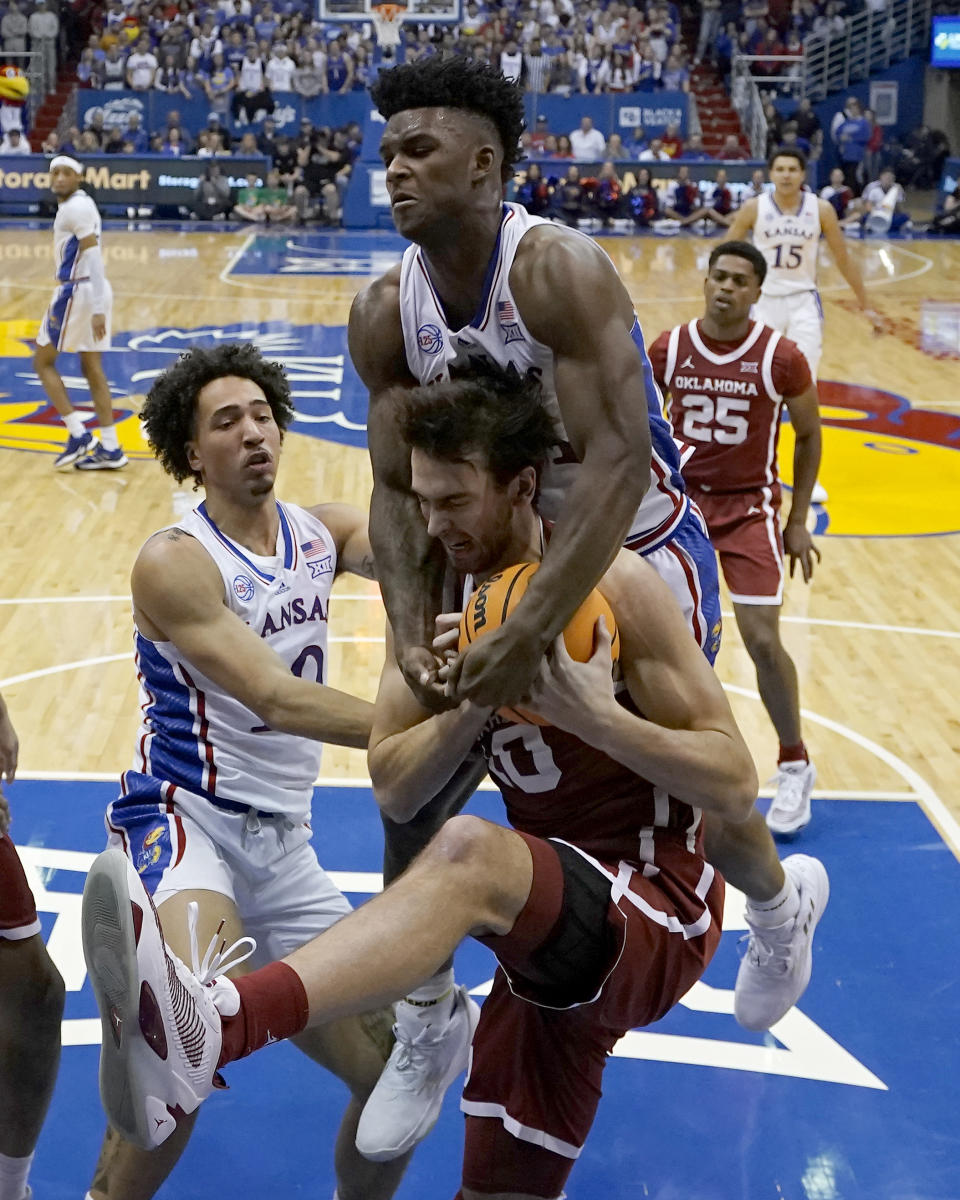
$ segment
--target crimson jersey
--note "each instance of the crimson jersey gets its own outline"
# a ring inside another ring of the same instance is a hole
[[[668,390],[667,412],[678,439],[694,450],[682,467],[684,479],[697,490],[717,492],[738,492],[778,486],[777,447],[784,398],[800,395],[812,385],[807,361],[794,342],[756,320],[744,340],[734,345],[709,339],[701,332],[699,320],[662,332],[648,351],[654,374],[665,394]]]
[[[495,715],[484,729],[481,740],[488,767],[503,796],[510,824],[516,829],[541,839],[554,838],[570,842],[598,859],[616,863],[622,860],[645,867],[644,874],[655,874],[656,850],[669,848],[671,860],[677,855],[702,856],[702,810],[672,798],[669,794],[575,736],[554,727],[515,723]],[[624,685],[619,694],[620,702],[631,711],[636,712]]]

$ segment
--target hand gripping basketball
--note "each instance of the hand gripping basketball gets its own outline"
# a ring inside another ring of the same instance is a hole
[[[461,652],[480,637],[502,625],[519,602],[538,567],[537,563],[526,562],[514,565],[492,576],[478,587],[470,597],[460,622],[459,648]],[[564,643],[569,656],[577,662],[588,662],[594,651],[594,632],[597,620],[602,615],[611,634],[611,659],[615,662],[619,656],[619,635],[612,610],[600,591],[594,589],[568,623],[563,632]],[[512,721],[545,725],[549,723],[535,713],[503,706],[498,711],[505,718]]]

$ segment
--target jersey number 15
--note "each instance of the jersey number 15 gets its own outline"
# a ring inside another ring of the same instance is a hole
[[[802,262],[803,244],[792,244],[785,246],[779,243],[775,248],[775,256],[772,264],[773,268],[792,269],[798,268]],[[785,261],[782,261],[783,257],[786,250]]]

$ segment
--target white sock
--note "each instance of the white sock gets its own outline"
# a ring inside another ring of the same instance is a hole
[[[78,412],[74,410],[61,418],[71,436],[76,437],[82,436],[85,431],[85,427],[83,421]]]
[[[444,1024],[449,1020],[453,1008],[455,996],[455,980],[453,968],[439,973],[411,992],[397,1006],[398,1019],[406,1024],[415,1022],[423,1025]]]
[[[34,1154],[23,1157],[10,1157],[0,1154],[0,1200],[23,1200],[27,1194],[27,1181]]]
[[[799,912],[799,894],[791,877],[787,873],[782,889],[768,901],[758,902],[748,898],[747,905],[752,923],[770,928],[779,926],[793,920]]]
[[[115,426],[100,427],[100,439],[104,447],[108,450],[115,450],[119,448],[119,441]]]

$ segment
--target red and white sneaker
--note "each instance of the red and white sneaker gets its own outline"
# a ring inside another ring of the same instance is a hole
[[[224,1086],[215,1073],[221,1049],[221,1015],[234,1015],[239,1009],[239,995],[226,977],[211,978],[249,955],[224,965],[227,957],[241,946],[239,942],[222,952],[215,952],[216,936],[200,965],[197,961],[195,905],[190,915],[193,971],[166,947],[154,905],[126,854],[117,849],[107,849],[92,864],[83,893],[82,918],[83,952],[101,1017],[100,1093],[109,1121],[125,1139],[144,1149],[156,1148],[175,1130],[178,1116],[194,1111],[216,1086]]]

